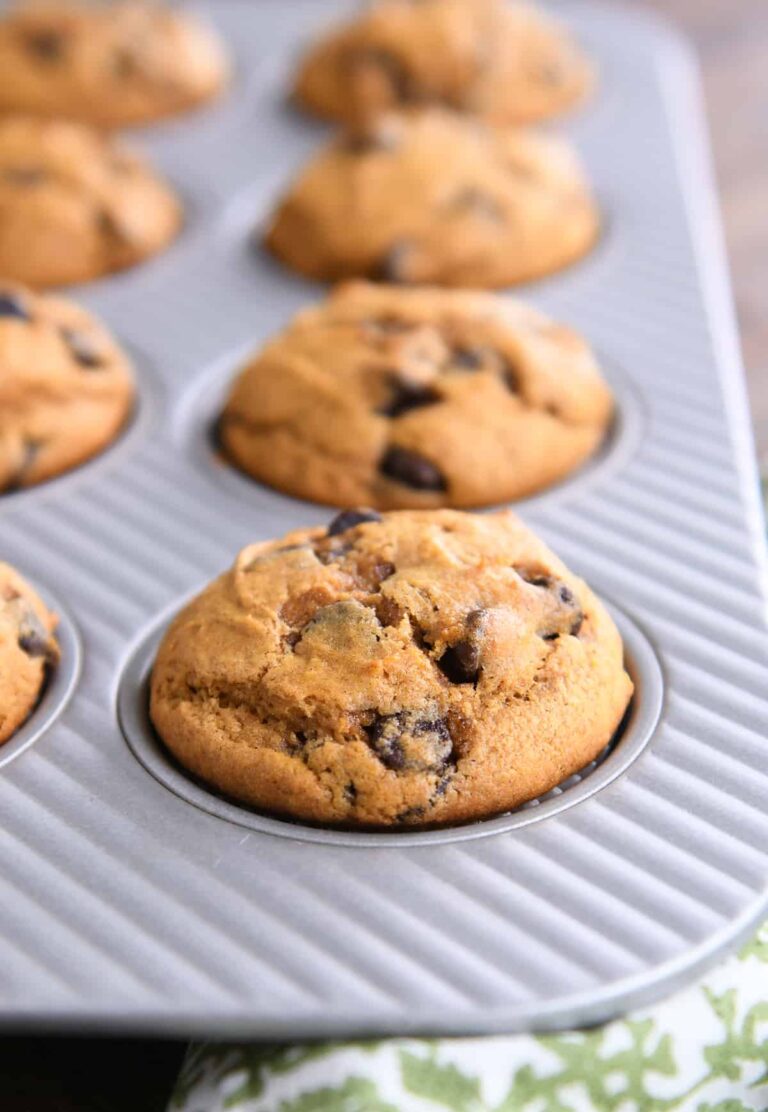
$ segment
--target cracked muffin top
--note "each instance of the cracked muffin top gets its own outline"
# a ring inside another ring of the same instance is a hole
[[[390,287],[352,282],[336,290],[324,303],[301,313],[249,363],[235,383],[217,428],[224,455],[246,473],[289,494],[327,504],[390,508],[487,505],[516,499],[540,490],[569,474],[594,452],[605,436],[612,412],[612,396],[584,339],[521,302],[486,293]]]
[[[306,529],[243,549],[232,568],[183,609],[163,638],[151,679],[151,716],[158,733],[181,764],[225,795],[269,812],[320,823],[354,826],[407,827],[467,821],[503,812],[545,792],[593,760],[611,740],[627,708],[633,686],[624,669],[621,638],[601,602],[510,512],[475,516],[454,511],[342,511],[327,528]]]
[[[600,219],[582,168],[570,146],[562,139],[479,123],[438,108],[385,117],[345,131],[306,165],[277,206],[264,243],[284,263],[307,277],[324,280],[361,277],[393,282],[486,288],[506,286],[552,273],[581,257],[595,244]]]
[[[0,744],[7,741],[28,717],[38,701],[49,669],[58,662],[59,652],[53,633],[57,621],[37,595],[13,568],[0,561]]]
[[[107,128],[144,123],[186,110],[215,96],[226,82],[228,67],[223,49],[213,32],[190,15],[138,0],[118,0],[112,3],[91,3],[74,0],[45,0],[15,5],[0,21],[0,112],[17,112],[81,120]]]
[[[0,118],[0,276],[38,288],[87,281],[132,265],[165,248],[180,230],[181,208],[172,189],[154,174],[147,165],[110,139],[82,124],[15,116]]]
[[[590,64],[561,25],[530,4],[496,0],[379,0],[346,24],[333,30],[308,51],[296,76],[295,97],[302,106],[322,116],[346,120],[364,118],[393,108],[432,103],[506,123],[531,123],[561,114],[582,100],[594,81]]]
[[[31,486],[76,466],[105,448],[116,436],[127,419],[135,395],[130,362],[104,327],[84,309],[63,298],[38,294],[0,282],[0,493]]]

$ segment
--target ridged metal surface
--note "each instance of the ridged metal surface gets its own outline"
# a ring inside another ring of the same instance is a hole
[[[115,449],[74,475],[0,501],[0,551],[69,608],[83,641],[82,675],[58,720],[0,772],[0,908],[0,1020],[5,1024],[253,1035],[510,1030],[594,1021],[677,985],[741,936],[764,910],[768,883],[768,776],[765,766],[768,679],[762,530],[744,399],[701,126],[701,107],[687,54],[665,28],[616,4],[573,3],[566,12],[602,65],[605,81],[598,101],[570,124],[608,213],[607,234],[592,260],[520,292],[584,329],[604,355],[635,438],[598,467],[521,509],[571,565],[639,622],[655,647],[665,678],[664,707],[651,745],[619,779],[573,808],[522,829],[447,845],[326,846],[272,836],[203,812],[158,783],[135,759],[117,725],[116,697],[127,660],[161,613],[226,566],[239,546],[327,516],[322,509],[225,478],[204,444],[207,407],[245,348],[255,345],[322,290],[290,276],[250,247],[250,230],[295,166],[322,140],[323,129],[292,116],[279,100],[298,40],[343,7],[320,0],[215,0],[209,12],[237,48],[239,83],[225,105],[136,137],[184,190],[190,216],[183,238],[167,255],[132,272],[77,291],[137,350],[141,405],[133,428]]]

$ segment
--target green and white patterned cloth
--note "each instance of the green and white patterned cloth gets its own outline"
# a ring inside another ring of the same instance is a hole
[[[556,1035],[442,1039],[392,1039],[380,1041],[271,1046],[255,1044],[198,1044],[191,1047],[168,1112],[512,1112],[764,1112],[768,1107],[768,921],[748,945],[694,986],[655,1006],[599,1028]]]
[[[191,1046],[168,1112],[668,1112],[768,1112],[768,920],[749,944],[691,987],[654,1006],[598,1028],[553,1035],[439,1039],[390,1039],[376,1041],[279,1045],[202,1043]],[[763,482],[763,498],[768,501],[768,476]]]

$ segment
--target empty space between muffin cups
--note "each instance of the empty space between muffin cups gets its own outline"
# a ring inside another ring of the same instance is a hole
[[[663,672],[657,653],[645,631],[627,612],[609,600],[603,599],[623,639],[626,667],[635,689],[626,713],[612,741],[594,761],[540,798],[530,800],[514,811],[462,825],[420,830],[370,831],[328,827],[269,815],[223,797],[185,770],[169,752],[152,725],[149,715],[149,681],[157,650],[171,620],[180,608],[178,604],[161,616],[136,641],[124,663],[117,688],[116,711],[123,736],[134,756],[149,774],[178,797],[209,815],[263,834],[328,845],[374,848],[439,845],[504,834],[555,816],[588,800],[628,771],[652,741],[662,710],[664,699]]]

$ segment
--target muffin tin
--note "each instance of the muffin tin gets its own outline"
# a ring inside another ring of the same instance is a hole
[[[619,397],[619,416],[601,458],[561,485],[518,506],[525,519],[613,605],[638,691],[622,735],[595,766],[518,813],[451,830],[386,834],[320,830],[259,815],[217,797],[173,766],[147,726],[145,680],[153,649],[166,620],[188,596],[230,563],[238,547],[332,515],[231,474],[211,449],[210,432],[219,398],[239,359],[324,290],[289,274],[254,247],[252,231],[293,171],[324,137],[325,129],[290,112],[283,97],[298,43],[351,5],[329,0],[218,0],[207,11],[236,51],[239,75],[228,99],[204,112],[142,132],[136,141],[181,190],[187,205],[187,226],[173,249],[143,266],[73,292],[135,348],[139,393],[137,416],[121,442],[97,460],[41,488],[0,497],[0,549],[62,614],[63,662],[29,723],[0,753],[2,956],[0,963],[0,1021],[3,1025],[264,1037],[509,1031],[591,1023],[676,987],[744,935],[766,910],[768,886],[768,775],[765,770],[768,675],[762,527],[747,412],[692,65],[674,34],[645,14],[616,5],[577,0],[561,8],[602,68],[603,85],[593,104],[564,125],[582,152],[608,216],[603,241],[591,257],[563,274],[514,291],[587,332]]]

